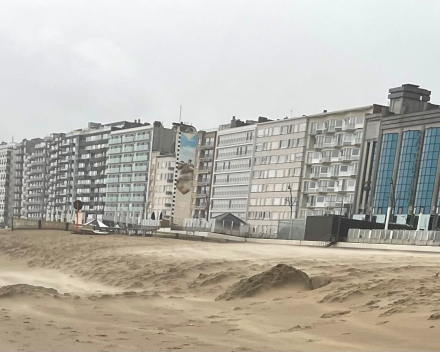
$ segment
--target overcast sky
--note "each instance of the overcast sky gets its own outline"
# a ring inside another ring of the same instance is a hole
[[[438,38],[440,31],[440,1],[375,0],[295,0],[285,1],[267,0],[170,1],[162,0],[27,0],[1,0],[0,8],[0,141],[44,136],[52,132],[65,132],[86,126],[88,121],[107,122],[122,120],[162,121],[167,126],[179,119],[179,106],[183,104],[183,121],[191,123],[198,128],[209,128],[228,121],[234,115],[241,119],[253,119],[264,116],[274,119],[292,115],[309,114],[376,103],[387,104],[387,89],[406,83],[414,83],[433,91],[432,100],[440,103],[440,50]]]

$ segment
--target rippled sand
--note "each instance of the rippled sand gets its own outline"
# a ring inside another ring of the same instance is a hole
[[[0,238],[0,351],[35,350],[80,351],[204,350],[272,350],[438,350],[440,343],[440,256],[431,254],[301,247],[242,243],[214,243],[158,238],[137,238],[121,236],[79,236],[57,231],[2,231]],[[269,269],[280,263],[287,264],[306,272],[310,277],[329,276],[332,281],[329,285],[310,291],[291,288],[273,289],[245,299],[215,300],[237,282]]]

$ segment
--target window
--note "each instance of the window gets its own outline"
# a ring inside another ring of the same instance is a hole
[[[377,176],[375,197],[374,204],[374,209],[376,212],[378,208],[387,208],[389,199],[390,189],[390,184],[392,177],[394,165],[398,135],[397,133],[392,133],[388,134],[384,134],[382,137],[382,144]],[[438,156],[438,149],[437,151],[437,158]],[[440,127],[438,130],[440,131]],[[342,166],[341,169],[342,172]]]
[[[280,143],[280,147],[281,149],[289,147],[288,146],[288,140],[282,140]]]

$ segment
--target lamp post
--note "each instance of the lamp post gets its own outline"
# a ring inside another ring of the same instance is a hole
[[[288,204],[290,208],[290,218],[292,221],[293,211],[293,202],[292,189],[290,184],[288,184],[287,188],[288,188],[290,195],[290,197],[287,197],[285,198],[288,203]]]

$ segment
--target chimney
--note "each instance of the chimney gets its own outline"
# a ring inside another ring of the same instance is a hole
[[[326,108],[324,111],[323,109],[323,113],[327,113],[327,112]]]

